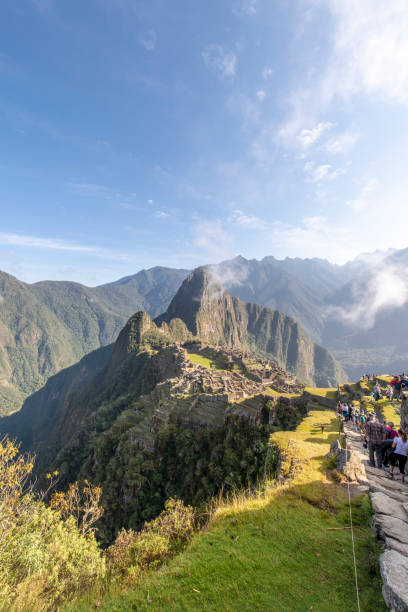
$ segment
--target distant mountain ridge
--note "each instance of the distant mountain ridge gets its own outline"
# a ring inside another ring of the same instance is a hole
[[[90,351],[113,342],[129,316],[139,309],[145,309],[152,317],[164,311],[188,271],[165,268],[152,268],[118,281],[114,284],[91,288],[74,282],[54,281],[44,281],[30,285],[22,282],[4,272],[0,272],[0,372],[0,415],[9,413],[20,406],[26,396],[40,388],[48,378],[67,366],[75,363]]]
[[[340,266],[321,259],[286,258],[281,261],[269,255],[261,260],[248,260],[240,256],[208,267],[231,296],[277,310],[296,319],[314,341],[330,349],[346,370],[350,379],[355,379],[363,372],[398,372],[408,368],[408,346],[403,331],[408,325],[408,305],[400,303],[397,284],[391,285],[390,294],[395,293],[395,307],[390,304],[376,314],[372,325],[368,326],[363,307],[360,321],[353,322],[350,317],[356,309],[356,304],[375,303],[376,270],[395,270],[408,286],[408,249],[368,254]],[[0,414],[5,414],[19,407],[26,396],[40,388],[50,376],[78,360],[88,352],[114,341],[130,315],[141,308],[154,317],[164,312],[182,282],[191,271],[157,267],[93,288],[66,281],[45,281],[29,285],[0,271]],[[340,307],[337,316],[332,312]]]

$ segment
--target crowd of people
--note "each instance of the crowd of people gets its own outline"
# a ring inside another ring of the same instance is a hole
[[[404,372],[400,375],[393,375],[393,376],[386,388],[385,395],[390,401],[397,400],[401,399],[401,394],[408,391],[408,372],[406,375]],[[383,392],[379,383],[378,383],[375,375],[373,375],[372,378],[374,384],[373,387],[372,395],[375,401],[377,401],[383,397]],[[366,374],[361,378],[370,381],[371,379],[370,374]]]
[[[407,462],[408,450],[408,437],[406,432],[402,428],[396,429],[393,422],[390,421],[384,424],[379,421],[375,412],[368,414],[362,409],[357,409],[353,402],[341,402],[339,401],[337,405],[338,415],[345,421],[352,421],[355,429],[361,433],[364,447],[368,448],[370,465],[387,471],[389,478],[394,479],[394,473],[395,467],[399,468],[402,483],[408,484],[405,480],[405,467]]]

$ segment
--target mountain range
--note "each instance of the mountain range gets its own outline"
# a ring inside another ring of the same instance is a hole
[[[408,323],[408,279],[405,270],[408,264],[408,249],[362,256],[342,266],[320,259],[287,258],[280,261],[270,256],[258,261],[238,257],[209,267],[214,277],[232,296],[277,310],[296,319],[313,340],[331,351],[346,371],[348,377],[353,380],[364,372],[396,372],[406,370],[408,361],[408,348],[403,331]],[[26,397],[41,388],[50,376],[75,363],[90,351],[113,342],[130,315],[142,308],[153,318],[164,312],[190,270],[155,267],[102,286],[92,288],[68,281],[44,281],[30,285],[0,271],[0,414],[7,414],[19,408]]]
[[[44,387],[26,399],[21,410],[0,420],[0,432],[21,441],[23,450],[36,455],[37,476],[48,470],[58,469],[61,487],[77,479],[89,479],[103,485],[105,513],[101,533],[102,540],[109,543],[122,526],[137,528],[146,520],[160,512],[165,500],[174,494],[197,506],[224,487],[242,486],[254,481],[264,468],[270,426],[283,427],[296,426],[307,410],[308,397],[294,373],[313,382],[334,385],[342,370],[327,350],[317,346],[295,320],[279,312],[232,297],[216,282],[208,268],[198,268],[186,278],[165,312],[153,321],[145,311],[136,312],[126,323],[114,344],[93,351],[76,364],[51,377]]]
[[[139,309],[144,309],[154,317],[165,310],[188,271],[165,268],[152,268],[110,284],[91,288],[72,282],[46,281],[29,285],[4,272],[0,273],[0,414],[9,413],[20,407],[25,397],[41,388],[50,376],[75,363],[90,351],[113,342],[129,316]]]

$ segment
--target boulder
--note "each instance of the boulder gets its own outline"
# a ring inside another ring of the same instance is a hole
[[[401,503],[400,503],[381,492],[376,492],[370,494],[371,500],[371,504],[374,512],[383,515],[388,515],[392,517],[397,518],[405,522],[408,522],[408,515],[403,508]]]
[[[406,544],[399,542],[399,541],[392,538],[386,537],[385,540],[385,547],[388,548],[395,550],[401,554],[408,557],[408,544]]]
[[[372,521],[373,527],[377,534],[381,539],[385,539],[387,536],[397,540],[405,544],[408,544],[408,531],[406,522],[388,515],[374,514]]]
[[[333,457],[337,457],[337,455],[341,452],[342,448],[338,439],[335,439],[331,444],[329,452],[327,455],[327,456],[331,458]]]
[[[337,456],[336,465],[337,470],[342,473],[349,482],[360,482],[367,483],[367,478],[365,468],[361,461],[359,454],[353,451],[341,449],[341,450]]]
[[[408,583],[405,578],[408,574],[408,558],[402,555],[398,552],[394,550],[386,550],[380,557],[380,568],[383,584],[383,594],[386,605],[395,612],[408,612]]]

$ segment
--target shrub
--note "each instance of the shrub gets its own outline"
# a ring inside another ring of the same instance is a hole
[[[184,505],[183,501],[171,499],[166,502],[164,511],[155,519],[145,524],[144,528],[138,532],[122,529],[119,533],[113,545],[108,548],[106,554],[111,573],[124,575],[131,579],[139,575],[142,571],[157,567],[173,554],[181,549],[190,539],[194,531],[194,516],[192,508]]]
[[[169,538],[172,548],[176,548],[188,542],[194,531],[194,513],[191,506],[185,506],[181,500],[169,499],[165,505],[165,510],[156,518],[150,522],[145,524],[144,530],[155,533],[165,537]]]
[[[0,538],[0,610],[54,610],[67,598],[83,591],[105,575],[105,561],[100,552],[93,533],[83,535],[79,529],[73,516],[66,515],[64,520],[60,511],[47,507],[34,493],[33,487],[28,479],[33,467],[32,459],[18,453],[18,447],[6,437],[0,441],[0,520],[3,527]]]

